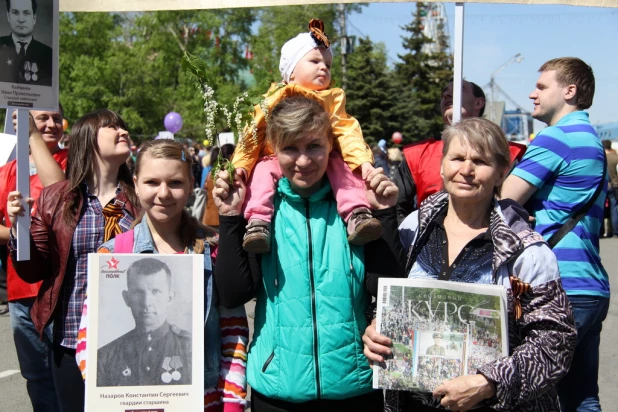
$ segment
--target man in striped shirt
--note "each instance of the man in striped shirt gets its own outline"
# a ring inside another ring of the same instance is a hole
[[[530,97],[534,104],[533,117],[549,125],[531,143],[522,160],[505,182],[502,191],[502,196],[526,204],[536,220],[536,230],[548,239],[572,216],[591,199],[599,185],[603,184],[603,190],[582,220],[553,249],[558,260],[562,282],[573,308],[578,333],[576,350],[569,374],[557,385],[563,411],[600,411],[597,380],[598,376],[600,332],[608,310],[610,294],[608,276],[601,263],[599,252],[599,233],[603,220],[603,210],[607,187],[604,166],[604,152],[601,142],[591,125],[587,113],[583,111],[591,106],[595,87],[594,71],[579,58],[558,58],[547,62],[538,70],[541,74]]]

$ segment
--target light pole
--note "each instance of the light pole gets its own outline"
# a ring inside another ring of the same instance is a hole
[[[346,4],[339,4],[338,9],[339,14],[340,32],[340,39],[341,69],[342,89],[346,90],[345,89],[347,84],[347,54],[348,40],[346,28]]]
[[[490,121],[497,122],[496,112],[495,107],[496,109],[496,99],[497,91],[498,87],[495,81],[495,77],[502,71],[507,67],[513,63],[517,63],[521,62],[525,57],[518,52],[516,55],[512,57],[505,63],[497,69],[491,74],[489,84],[491,92],[491,102]]]

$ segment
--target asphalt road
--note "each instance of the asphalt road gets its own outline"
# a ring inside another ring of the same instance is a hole
[[[599,379],[601,404],[604,412],[618,412],[618,359],[618,297],[618,239],[601,239],[601,254],[603,263],[609,274],[612,287],[612,300],[607,318],[603,326],[601,345],[600,374]],[[0,316],[0,412],[23,412],[32,411],[27,394],[25,381],[20,374],[10,327],[8,315]],[[248,303],[247,312],[252,312],[252,303]],[[251,330],[253,319],[249,318]]]

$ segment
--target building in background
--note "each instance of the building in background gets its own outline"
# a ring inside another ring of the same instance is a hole
[[[533,131],[533,119],[530,112],[519,109],[512,110],[505,110],[501,122],[501,127],[509,141],[525,144],[529,144],[529,138]]]
[[[598,135],[601,140],[611,140],[618,139],[618,122],[611,123],[599,124],[593,126]]]

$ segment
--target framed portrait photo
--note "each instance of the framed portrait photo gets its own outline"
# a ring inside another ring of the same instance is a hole
[[[203,255],[115,254],[90,254],[88,273],[88,319],[86,389],[86,411],[162,410],[199,410],[203,405],[204,289]]]
[[[59,88],[59,0],[5,0],[7,12],[0,17],[0,107],[6,107],[58,111]]]

